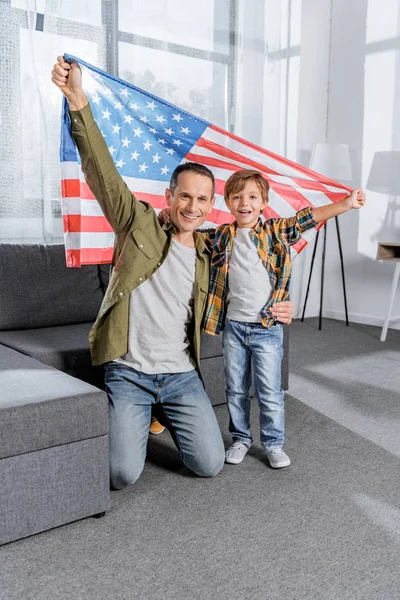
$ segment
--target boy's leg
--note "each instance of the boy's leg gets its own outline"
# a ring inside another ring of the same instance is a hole
[[[151,417],[151,407],[154,402],[154,396],[152,392],[154,388],[154,376],[142,374],[132,368],[112,361],[105,366],[105,387],[109,400],[110,428],[110,480],[112,489],[121,489],[135,482],[142,472],[145,460],[149,428]]]
[[[261,327],[254,327],[251,342],[255,390],[260,409],[260,440],[262,446],[266,451],[283,447],[284,442],[284,431],[285,427],[284,414],[284,393],[281,388],[281,365],[283,353],[283,330],[281,325],[276,325],[268,329]]]
[[[186,373],[160,375],[156,376],[158,383],[158,398],[168,422],[168,426],[180,453],[182,460],[187,467],[199,476],[210,477],[217,475],[224,463],[224,445],[218,423],[211,402],[206,393],[202,382],[197,371],[193,370]]]
[[[251,432],[250,419],[250,404],[249,392],[251,384],[251,352],[248,346],[247,340],[248,336],[246,332],[249,326],[242,323],[227,320],[223,332],[223,354],[225,371],[226,387],[226,397],[230,418],[229,428],[234,442],[240,442],[249,448],[253,440]]]

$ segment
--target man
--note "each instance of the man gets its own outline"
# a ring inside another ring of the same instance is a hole
[[[152,405],[161,405],[184,464],[199,476],[215,476],[222,468],[224,461],[224,445],[214,412],[200,377],[200,337],[208,290],[210,250],[196,229],[204,223],[214,204],[214,177],[209,169],[193,162],[176,167],[165,196],[171,213],[172,226],[162,228],[151,205],[136,200],[117,171],[103,138],[93,118],[82,84],[79,65],[67,63],[59,56],[52,72],[52,80],[61,90],[69,103],[72,135],[79,151],[86,180],[116,234],[111,279],[97,319],[89,335],[93,364],[105,364],[105,383],[110,405],[110,468],[111,484],[114,489],[121,489],[137,480],[143,470]],[[292,304],[288,303],[275,308],[275,316],[282,322],[291,322]]]

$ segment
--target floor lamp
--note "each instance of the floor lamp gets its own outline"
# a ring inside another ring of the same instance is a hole
[[[343,144],[331,144],[317,143],[313,151],[310,163],[310,169],[342,183],[350,182],[352,178],[349,149],[347,145]],[[320,232],[323,231],[324,236],[323,243],[320,296],[319,323],[319,330],[322,330],[322,315],[324,284],[324,277],[326,250],[327,222],[322,229],[317,231],[311,262],[310,270],[306,294],[301,320],[304,321],[314,263],[319,239]],[[346,325],[349,325],[344,269],[343,256],[339,224],[338,217],[335,217],[336,228],[340,258],[344,301]]]

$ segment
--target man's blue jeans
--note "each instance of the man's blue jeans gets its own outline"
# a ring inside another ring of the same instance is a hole
[[[144,466],[152,407],[156,402],[161,405],[184,464],[199,476],[208,477],[214,476],[221,470],[224,463],[224,446],[221,434],[212,405],[196,370],[185,373],[149,375],[140,372],[117,362],[109,362],[105,368],[105,385],[109,399],[110,421],[110,468],[111,488],[121,489],[135,482],[141,474]]]
[[[264,450],[282,447],[284,440],[284,393],[281,388],[281,365],[283,353],[283,332],[282,325],[278,324],[266,329],[260,324],[251,324],[227,320],[223,332],[223,349],[226,383],[226,395],[230,417],[230,424],[229,428],[233,439],[250,447],[253,440],[250,425],[250,402],[249,393],[252,379],[251,375],[253,370],[255,394],[258,400],[260,411],[260,441]]]

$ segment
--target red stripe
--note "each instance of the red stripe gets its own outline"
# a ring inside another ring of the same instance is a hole
[[[281,217],[268,205],[267,205],[263,212],[264,217],[268,220],[273,218],[276,219]]]
[[[62,196],[63,198],[74,197],[80,197],[81,190],[80,189],[80,179],[62,179],[61,182]]]
[[[310,202],[296,189],[287,184],[278,183],[274,181],[270,180],[269,182],[272,189],[286,201],[289,205],[293,207],[296,212],[308,206],[312,206]]]
[[[203,138],[199,138],[196,143],[195,146],[203,147],[212,152],[229,159],[234,160],[251,167],[259,170],[267,174],[280,175],[277,171],[272,170],[262,163],[252,160],[242,155],[214,142],[207,140]]]
[[[226,162],[216,158],[197,154],[189,152],[186,156],[188,160],[212,167],[215,167],[225,169],[234,172],[242,169],[242,167],[232,163]]]
[[[77,214],[79,215],[63,215],[63,220],[64,232],[74,233],[78,232],[87,233],[112,232],[114,231],[104,216],[84,216]]]
[[[261,147],[245,140],[214,125],[210,125],[210,128],[225,136],[238,142],[244,146],[256,150],[262,154],[276,160],[281,163],[286,165],[322,183],[340,188],[348,191],[352,189],[324,176],[283,157],[268,151]]]
[[[68,267],[79,267],[84,264],[106,264],[111,263],[113,254],[113,248],[84,248],[82,249],[78,249],[66,250],[66,263]]]

